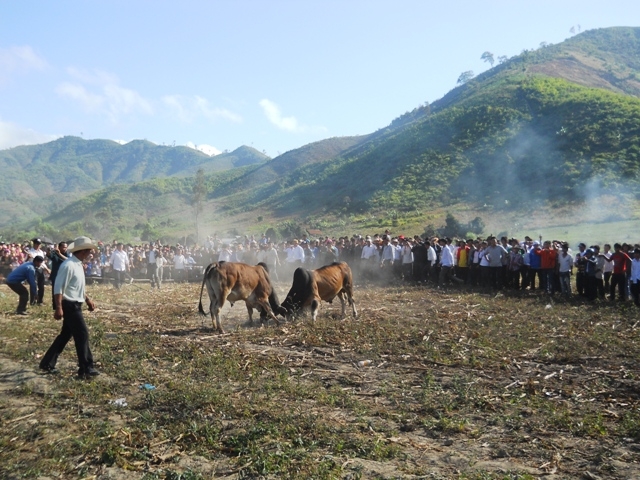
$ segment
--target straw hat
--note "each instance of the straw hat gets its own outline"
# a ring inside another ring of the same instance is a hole
[[[68,245],[68,252],[74,253],[78,251],[84,250],[99,249],[92,241],[89,237],[82,236],[75,239],[72,243]]]

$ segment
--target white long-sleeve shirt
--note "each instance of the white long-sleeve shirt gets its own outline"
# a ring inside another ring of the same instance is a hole
[[[394,246],[390,244],[383,245],[381,259],[382,262],[386,261],[391,262],[394,260]]]
[[[118,249],[112,252],[110,263],[113,270],[118,271],[124,271],[128,269],[130,264],[128,254],[123,250],[118,250]]]
[[[299,245],[295,245],[297,246],[293,247],[287,251],[287,256],[286,261],[290,263],[297,261],[304,262],[305,256],[304,249]]]
[[[173,260],[174,268],[174,269],[179,270],[185,269],[186,260],[184,256],[185,255],[178,254],[176,255],[175,255]]]
[[[453,254],[451,249],[446,246],[442,248],[440,262],[442,267],[453,267],[454,265],[454,259]]]
[[[377,248],[373,245],[365,245],[363,248],[361,256],[362,259],[369,259],[378,255]]]
[[[437,261],[437,255],[435,249],[431,246],[429,246],[427,253],[427,259],[431,266],[435,265]]]
[[[401,251],[402,261],[403,264],[409,264],[414,262],[414,254],[413,254],[411,245],[405,245],[402,249]]]

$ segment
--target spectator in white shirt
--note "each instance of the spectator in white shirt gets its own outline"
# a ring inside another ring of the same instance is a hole
[[[160,289],[163,278],[163,271],[164,267],[167,263],[166,259],[161,251],[157,251],[155,257],[155,277],[152,279],[158,289]]]
[[[114,250],[111,256],[110,261],[111,268],[114,276],[114,285],[117,289],[121,288],[125,277],[128,273],[130,269],[130,264],[129,257],[126,251],[124,251],[124,245],[118,242],[116,250]]]
[[[446,285],[450,284],[453,276],[454,259],[452,251],[447,245],[447,240],[443,238],[438,241],[441,247],[440,266],[440,272],[438,282],[438,286],[442,288]]]
[[[174,275],[174,281],[179,282],[185,281],[186,276],[185,275],[186,260],[182,249],[178,249],[178,250],[174,257],[173,261]]]
[[[562,245],[561,252],[558,257],[558,262],[557,262],[562,295],[569,296],[571,295],[571,277],[573,266],[573,258],[569,251],[569,245],[565,243]]]

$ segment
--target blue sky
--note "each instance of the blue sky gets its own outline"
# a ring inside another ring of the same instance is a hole
[[[583,30],[613,26],[639,26],[640,1],[541,0],[537,1],[433,1],[323,0],[145,1],[141,0],[65,1],[0,0],[0,148],[44,142],[67,135],[128,141],[139,138],[166,145],[189,145],[213,153],[248,145],[273,156],[325,138],[370,133],[389,124],[394,118],[426,102],[433,102],[454,87],[461,72],[471,70],[478,74],[490,66],[479,58],[486,51],[509,57],[544,43],[558,43],[571,36],[570,29]]]

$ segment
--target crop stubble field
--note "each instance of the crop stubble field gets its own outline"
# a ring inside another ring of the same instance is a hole
[[[484,294],[406,286],[355,288],[359,318],[338,319],[339,304],[324,305],[315,324],[308,317],[267,327],[249,326],[243,302],[224,309],[225,335],[213,334],[210,318],[197,315],[199,284],[168,284],[160,291],[152,291],[147,284],[135,283],[118,292],[102,285],[87,287],[99,310],[85,314],[91,329],[92,349],[102,375],[93,381],[76,380],[75,350],[72,341],[61,358],[58,376],[38,373],[38,361],[60,328],[49,307],[31,308],[28,318],[12,315],[18,298],[5,286],[1,286],[0,347],[0,478],[194,479],[217,478],[626,478],[640,475],[640,367],[638,359],[639,311],[631,304],[587,304],[578,299],[562,301],[535,294]],[[281,301],[289,285],[277,284]],[[113,404],[124,397],[127,406]]]

